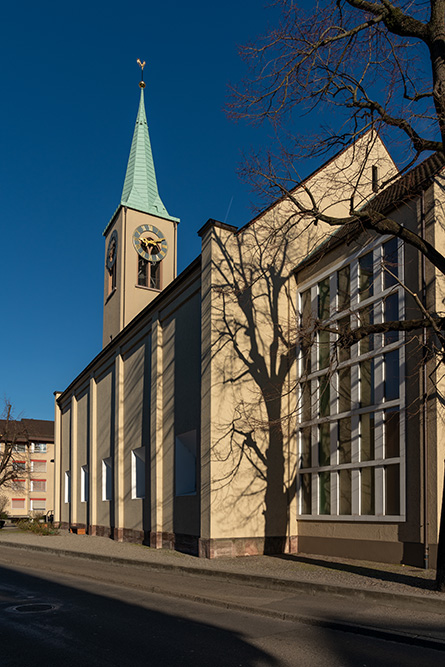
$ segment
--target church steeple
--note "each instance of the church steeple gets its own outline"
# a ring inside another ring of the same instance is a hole
[[[159,195],[147,123],[144,100],[144,92],[145,84],[142,79],[140,84],[141,90],[139,107],[136,122],[127,168],[120,204],[137,210],[171,220],[176,221],[178,220],[169,215]],[[141,67],[143,72],[143,66],[140,62]]]

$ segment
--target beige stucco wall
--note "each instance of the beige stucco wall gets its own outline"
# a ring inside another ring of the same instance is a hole
[[[238,233],[219,225],[211,225],[203,232],[202,255],[202,337],[203,341],[202,386],[202,537],[215,538],[297,535],[294,476],[297,458],[294,417],[296,372],[292,351],[296,343],[295,281],[292,275],[293,268],[337,228],[321,222],[314,226],[310,215],[295,215],[296,205],[287,200],[276,205]],[[324,213],[335,216],[348,216],[353,189],[355,205],[362,203],[372,192],[372,165],[379,165],[380,177],[396,171],[381,142],[364,140],[362,144],[346,151],[335,161],[306,181],[306,185]],[[291,195],[306,206],[310,200],[307,193],[302,188]],[[361,169],[364,152],[368,152],[368,163],[357,183],[359,162]],[[206,492],[210,488],[210,496],[206,505]]]

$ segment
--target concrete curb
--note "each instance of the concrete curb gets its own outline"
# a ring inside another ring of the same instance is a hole
[[[325,594],[357,598],[396,606],[402,604],[406,608],[444,614],[445,610],[445,600],[439,599],[431,599],[421,596],[353,588],[339,585],[300,581],[293,579],[273,577],[265,575],[250,574],[223,570],[215,570],[199,567],[193,567],[168,563],[143,561],[135,559],[80,552],[28,544],[9,542],[1,540],[0,546],[19,549],[50,553],[54,555],[97,561],[158,571],[170,571],[179,574],[196,576],[259,587],[267,589],[293,591],[313,595],[321,595]],[[258,613],[256,608],[242,606],[233,607],[244,611],[251,610]],[[174,596],[174,592],[162,591],[167,594]],[[281,619],[288,615],[279,613]],[[152,592],[162,592],[153,588]],[[187,599],[196,599],[192,595]],[[198,597],[195,601],[204,601]]]

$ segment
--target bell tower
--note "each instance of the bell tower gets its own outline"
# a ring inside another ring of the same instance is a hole
[[[120,203],[103,234],[105,238],[103,339],[103,348],[146,306],[176,277],[177,243],[177,226],[179,219],[169,215],[159,195],[145,110],[143,72],[145,63],[138,60],[142,73],[140,84],[140,101]]]

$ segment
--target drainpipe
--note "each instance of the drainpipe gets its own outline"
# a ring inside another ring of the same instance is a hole
[[[429,541],[428,532],[429,524],[428,501],[428,432],[427,395],[427,331],[425,326],[423,329],[423,369],[422,367],[423,411],[423,488],[424,494],[423,505],[424,515],[423,519],[424,527],[424,534],[423,538],[424,544],[424,568],[429,569]],[[421,270],[422,292],[422,302],[426,308],[426,286],[425,257],[422,253]],[[422,239],[425,239],[426,232],[425,227],[425,194],[422,189],[421,198],[421,231]]]

